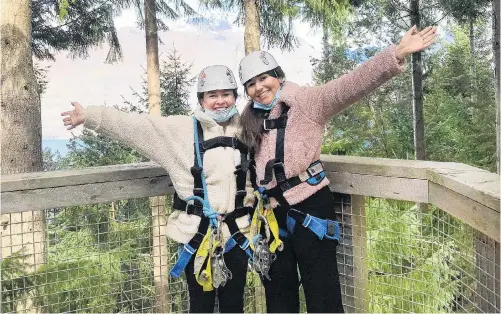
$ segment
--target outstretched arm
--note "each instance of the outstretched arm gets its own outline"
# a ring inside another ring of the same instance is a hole
[[[305,115],[317,123],[324,124],[334,115],[340,112],[350,105],[356,102],[370,93],[390,79],[404,70],[404,61],[407,56],[415,52],[423,50],[432,44],[436,36],[436,28],[432,27],[428,27],[418,33],[415,26],[406,32],[398,45],[392,45],[365,62],[352,71],[338,78],[320,86],[312,87],[304,87],[297,95],[297,101]]]
[[[125,144],[135,149],[148,158],[155,161],[158,160],[157,156],[164,157],[169,154],[168,145],[169,140],[174,138],[174,133],[169,126],[169,119],[165,117],[155,116],[145,114],[131,113],[123,112],[117,109],[100,106],[90,106],[86,109],[77,102],[73,102],[74,109],[62,113],[64,125],[70,130],[82,124],[86,127]]]

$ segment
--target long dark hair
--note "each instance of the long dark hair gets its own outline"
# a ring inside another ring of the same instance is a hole
[[[264,129],[263,124],[264,119],[266,119],[269,113],[269,111],[253,108],[253,99],[250,99],[243,111],[240,118],[240,122],[242,129],[240,136],[241,141],[249,147],[257,151],[259,147],[261,140],[261,135]],[[262,73],[258,75],[267,74],[280,80],[285,80],[285,74],[280,66],[267,72]],[[244,85],[244,91],[247,96],[247,81]]]

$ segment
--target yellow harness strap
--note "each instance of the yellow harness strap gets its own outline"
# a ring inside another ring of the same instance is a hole
[[[264,202],[259,192],[255,190],[254,194],[258,200],[257,206],[254,212],[250,227],[251,239],[253,239],[256,235],[260,234],[262,223],[260,216],[264,217],[268,223],[269,228],[272,235],[274,239],[270,245],[270,252],[273,253],[278,249],[283,246],[283,242],[280,240],[278,223],[274,213],[273,209],[264,209]],[[254,241],[250,241],[250,245],[254,251]]]
[[[203,291],[212,291],[213,289],[212,281],[211,264],[211,254],[209,254],[210,240],[210,236],[212,233],[210,226],[207,232],[203,239],[201,244],[196,253],[195,259],[197,260],[196,264],[203,266],[204,262],[206,262],[206,267],[197,272],[195,273],[196,281],[203,287]],[[211,248],[215,248],[214,244]]]

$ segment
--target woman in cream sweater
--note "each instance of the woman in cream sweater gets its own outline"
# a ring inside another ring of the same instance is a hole
[[[248,261],[250,253],[246,236],[249,228],[249,205],[253,204],[252,193],[246,193],[245,186],[248,162],[246,147],[234,137],[239,131],[239,117],[235,105],[237,94],[237,84],[231,70],[225,66],[217,65],[205,68],[199,75],[197,93],[200,105],[195,111],[193,116],[169,116],[165,117],[123,112],[116,109],[100,106],[89,106],[85,108],[78,103],[72,103],[74,110],[62,113],[64,125],[70,130],[81,124],[88,128],[133,147],[145,156],[165,168],[169,174],[176,191],[175,210],[168,218],[166,236],[183,245],[179,261],[170,272],[176,278],[185,270],[190,294],[190,312],[213,312],[215,301],[215,288],[218,289],[219,306],[220,312],[243,312],[243,297]],[[226,244],[226,248],[207,253],[207,241],[211,241],[214,236]],[[200,145],[194,145],[197,137]]]

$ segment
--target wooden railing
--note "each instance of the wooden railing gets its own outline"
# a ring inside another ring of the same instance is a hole
[[[367,197],[407,201],[433,205],[467,225],[479,235],[476,241],[490,241],[489,252],[485,252],[485,245],[476,250],[478,257],[476,263],[478,275],[472,274],[478,282],[475,294],[478,298],[468,302],[474,304],[474,311],[499,312],[499,253],[500,231],[500,184],[498,175],[465,164],[452,163],[322,155],[322,159],[333,192],[338,193],[340,206],[336,210],[349,219],[342,221],[345,225],[342,243],[339,254],[343,254],[345,263],[340,270],[343,285],[353,288],[344,291],[344,301],[347,311],[369,311],[368,274],[366,220],[365,205]],[[140,163],[61,171],[18,174],[2,176],[1,185],[1,204],[2,215],[22,212],[79,205],[103,203],[126,199],[167,195],[174,193],[173,185],[166,171],[153,163]],[[8,218],[4,218],[1,224],[9,224]]]

